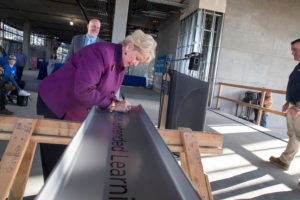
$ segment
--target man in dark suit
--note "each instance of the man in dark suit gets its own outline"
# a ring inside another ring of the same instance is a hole
[[[101,24],[101,22],[97,19],[91,19],[88,24],[87,27],[88,32],[86,34],[82,35],[77,35],[72,38],[72,41],[68,51],[67,58],[66,56],[65,62],[67,62],[73,55],[75,53],[81,49],[82,48],[90,44],[92,44],[98,42],[104,42],[104,40],[100,39],[98,36],[100,30]]]

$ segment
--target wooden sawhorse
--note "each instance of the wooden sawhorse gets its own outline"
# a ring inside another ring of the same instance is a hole
[[[57,120],[40,119],[13,117],[8,117],[0,116],[0,140],[9,140],[5,151],[1,159],[0,166],[0,200],[4,200],[7,196],[9,200],[22,199],[24,194],[25,189],[33,159],[37,143],[62,144],[69,144],[79,127],[80,123]],[[196,132],[185,128],[180,128],[179,130],[161,129],[157,129],[161,136],[172,152],[180,152],[181,160],[181,165],[186,174],[189,178],[200,195],[202,199],[207,200],[213,199],[209,181],[207,176],[204,172],[201,160],[200,153],[211,154],[222,154],[222,150],[223,136],[219,134],[215,133]]]

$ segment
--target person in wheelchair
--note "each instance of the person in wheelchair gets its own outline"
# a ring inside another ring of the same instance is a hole
[[[4,74],[2,78],[2,83],[3,85],[7,83],[8,84],[13,86],[17,89],[19,97],[20,96],[30,96],[30,93],[24,90],[22,90],[16,81],[16,68],[15,64],[16,62],[16,58],[14,55],[10,55],[8,58],[8,60],[9,64],[8,64],[3,67],[4,69]],[[8,95],[8,91],[6,91],[6,95]]]

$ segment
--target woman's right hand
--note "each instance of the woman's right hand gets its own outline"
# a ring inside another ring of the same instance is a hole
[[[128,112],[131,108],[131,104],[126,100],[122,100],[124,101],[116,102],[115,109],[115,111],[122,112]]]

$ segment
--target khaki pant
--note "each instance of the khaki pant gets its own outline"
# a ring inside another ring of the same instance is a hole
[[[287,118],[287,130],[288,128],[287,134],[289,138],[289,140],[287,146],[285,150],[281,155],[279,159],[283,162],[289,164],[291,163],[297,153],[299,148],[300,134],[300,113],[294,120],[290,114],[288,114],[286,118]],[[289,107],[293,106],[290,103]]]

